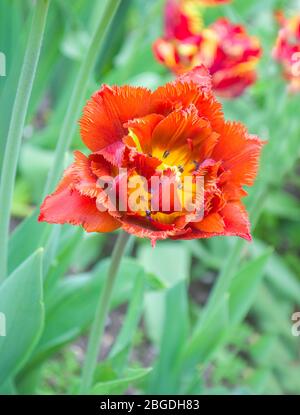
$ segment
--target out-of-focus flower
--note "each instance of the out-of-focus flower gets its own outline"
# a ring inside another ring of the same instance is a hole
[[[192,36],[200,31],[203,25],[203,23],[199,7],[199,0],[167,0],[165,7],[165,36],[168,38],[172,38],[180,40],[183,40]]]
[[[240,199],[246,195],[243,185],[251,186],[256,175],[262,142],[256,136],[250,135],[243,124],[224,120],[220,103],[216,100],[211,89],[211,80],[206,68],[202,66],[177,78],[174,82],[168,83],[153,92],[143,87],[124,86],[120,87],[103,85],[86,104],[80,123],[82,140],[92,153],[86,155],[75,151],[75,161],[66,171],[55,192],[47,197],[42,205],[39,220],[51,223],[81,225],[89,232],[106,232],[121,228],[140,237],[148,237],[154,244],[157,239],[181,239],[204,238],[221,235],[235,235],[251,240],[248,215]],[[129,180],[143,178],[138,197],[129,203],[136,189],[128,186]],[[163,209],[163,199],[169,182],[175,187],[167,209]],[[108,182],[117,199],[112,199],[103,184]],[[176,199],[182,191],[184,200],[191,209],[185,204],[176,204]],[[153,178],[159,179],[159,186],[154,193],[151,185]],[[200,195],[203,199],[203,204],[189,203]],[[195,186],[198,179],[201,183],[200,194]],[[184,187],[187,178],[191,179],[189,188]],[[154,198],[158,202],[154,210],[151,206]]]
[[[289,82],[289,90],[292,92],[300,92],[300,15],[295,15],[288,20],[281,11],[276,13],[276,17],[281,27],[273,51],[273,57],[282,64],[284,76]]]
[[[166,0],[165,11],[165,38],[171,39],[184,40],[194,35],[197,35],[203,27],[202,12],[202,6],[214,6],[228,3],[232,0]]]
[[[198,4],[206,6],[215,6],[223,4],[229,3],[233,0],[194,0],[198,2]]]
[[[229,98],[241,95],[245,90],[256,81],[256,69],[261,53],[260,43],[256,37],[250,36],[242,25],[237,25],[224,18],[218,20],[207,28],[203,29],[191,24],[192,15],[182,13],[181,2],[174,0],[166,4],[166,13],[165,36],[156,40],[153,46],[154,53],[158,60],[176,74],[180,74],[202,64],[207,66],[212,76],[213,88],[218,95]],[[172,16],[178,16],[178,12],[182,18],[172,18]]]

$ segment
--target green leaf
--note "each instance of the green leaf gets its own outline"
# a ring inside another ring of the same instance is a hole
[[[234,277],[230,290],[229,297],[229,312],[230,324],[234,325],[240,322],[244,318],[253,302],[259,285],[263,276],[263,270],[271,254],[272,250],[268,250],[257,258],[254,259],[247,263],[245,267]]]
[[[73,262],[72,267],[74,270],[74,272],[82,272],[87,269],[90,268],[91,264],[96,263],[101,255],[103,246],[106,240],[105,235],[100,233],[89,233],[83,232],[83,236],[80,241],[79,244],[73,253]]]
[[[0,288],[0,311],[5,314],[6,324],[6,337],[0,337],[0,384],[4,382],[13,375],[23,366],[40,337],[42,331],[44,320],[44,313],[42,283],[42,250],[38,250],[11,275],[5,281]]]
[[[38,208],[33,213],[20,224],[13,232],[10,237],[9,242],[9,264],[8,262],[9,273],[13,272],[17,267],[21,264],[37,249],[41,246],[41,235],[46,232],[50,235],[51,228],[47,223],[38,223]]]
[[[189,368],[198,363],[205,364],[208,360],[224,342],[229,336],[236,324],[241,321],[248,311],[254,299],[257,287],[259,286],[263,273],[263,269],[271,253],[269,249],[267,252],[248,263],[234,278],[229,293],[224,294],[223,300],[219,306],[203,320],[200,326],[198,326],[184,353],[184,364]]]
[[[45,150],[31,144],[27,143],[23,145],[22,150],[20,157],[19,167],[21,175],[27,182],[30,186],[31,196],[35,203],[39,203],[43,192],[43,187],[47,177],[47,175],[53,161],[53,151]]]
[[[295,340],[295,338],[291,336],[291,325],[286,323],[290,320],[292,314],[293,304],[289,304],[288,308],[283,307],[283,303],[281,301],[279,306],[278,298],[274,296],[268,285],[264,282],[260,285],[259,290],[254,303],[253,304],[252,311],[257,318],[257,324],[263,332],[274,332],[274,320],[276,323],[276,332],[281,334],[287,339],[291,340]]]
[[[109,358],[112,358],[117,355],[119,356],[118,362],[118,366],[119,370],[123,368],[123,366],[126,362],[128,355],[130,351],[130,346],[132,343],[142,314],[143,308],[143,302],[145,282],[143,273],[137,274],[133,286],[133,290],[131,298],[126,315],[126,317],[123,323],[122,328],[115,342],[109,355]],[[121,353],[126,349],[127,353]]]
[[[13,199],[12,212],[12,216],[19,218],[22,218],[26,217],[31,214],[33,209],[30,205],[31,201],[30,196],[30,188],[28,184],[25,180],[21,179],[17,179],[16,181]]]
[[[144,245],[139,248],[137,256],[140,262],[149,274],[154,274],[164,287],[170,288],[180,282],[185,281],[189,278],[191,255],[186,246],[181,243],[160,242],[154,249],[149,245]],[[166,290],[158,291],[147,293],[145,297],[145,323],[148,336],[158,345],[163,334],[163,330],[165,307],[165,295]],[[176,257],[176,261],[169,260]]]
[[[292,196],[292,195],[282,191],[278,191],[269,194],[265,203],[265,209],[272,214],[280,218],[287,219],[295,221],[300,221],[300,208],[299,203],[296,198]]]
[[[184,242],[186,246],[188,250],[189,249],[192,255],[193,255],[198,259],[201,264],[205,264],[207,267],[218,270],[221,267],[223,258],[222,259],[223,247],[222,248],[220,254],[217,255],[217,253],[213,254],[210,251],[204,244],[202,240],[189,240]]]
[[[71,228],[66,231],[60,239],[60,245],[57,250],[58,251],[56,255],[54,260],[49,265],[49,269],[46,274],[45,289],[45,296],[49,295],[51,290],[68,269],[74,256],[74,251],[77,247],[82,237],[82,228]],[[51,237],[49,241],[52,241]]]
[[[165,242],[160,242],[154,249],[149,245],[145,245],[141,246],[138,252],[138,257],[147,272],[156,274],[164,284],[165,283],[166,287],[171,287],[180,281],[185,280],[189,277],[190,267],[190,254],[186,246],[180,243],[172,242],[173,243]],[[174,261],[170,259],[174,257]]]
[[[163,321],[163,330],[161,338],[158,359],[154,369],[149,388],[149,393],[152,394],[160,393],[164,394],[175,393],[178,391],[179,383],[178,368],[177,364],[188,336],[189,324],[187,286],[186,281],[181,281],[166,291],[164,300],[163,309],[164,320]]]
[[[269,369],[263,369],[265,368],[254,371],[248,379],[248,382],[250,386],[253,390],[255,394],[261,394],[263,393],[267,383],[268,382],[270,378],[271,372]]]
[[[96,383],[91,390],[91,394],[96,395],[119,394],[121,394],[127,389],[138,381],[142,380],[148,376],[152,369],[150,368],[141,368],[139,369],[127,369],[127,370],[122,378],[118,379],[111,380],[109,381]]]
[[[95,310],[108,268],[109,260],[103,260],[95,269],[91,274],[76,275],[71,277],[66,278],[60,281],[51,292],[50,296],[46,298],[46,316],[45,329],[38,345],[29,364],[33,366],[41,361],[51,354],[63,345],[71,341],[80,335],[90,324],[94,316]],[[143,273],[142,267],[133,259],[123,258],[118,274],[112,301],[112,308],[117,306],[128,300],[131,296],[135,279]]]
[[[249,352],[251,356],[252,359],[258,364],[265,367],[270,365],[270,361],[272,357],[273,351],[277,341],[276,336],[272,335],[264,335],[257,339],[257,341],[252,344],[249,348]]]
[[[158,291],[167,288],[165,283],[161,280],[162,279],[155,274],[150,272],[148,272],[145,275],[147,284],[147,288],[148,286],[149,290]]]
[[[66,34],[62,42],[61,46],[61,50],[63,54],[70,59],[81,61],[88,46],[89,46],[90,38],[89,34],[85,31],[75,31]]]
[[[274,252],[270,258],[266,266],[266,276],[268,280],[275,287],[280,291],[281,295],[283,295],[299,304],[300,300],[300,283],[296,276],[289,268],[279,255]],[[256,255],[262,253],[266,249],[266,245],[260,241],[255,241],[251,248]]]
[[[183,355],[183,359],[185,367],[190,369],[197,364],[203,364],[208,361],[208,360],[222,343],[227,333],[229,321],[228,308],[228,295],[224,295],[223,299],[211,314],[210,314],[208,318],[204,319],[201,324],[194,333],[191,339],[187,344],[186,348]]]

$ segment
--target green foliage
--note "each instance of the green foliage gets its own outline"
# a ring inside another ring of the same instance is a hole
[[[96,383],[91,391],[91,394],[96,395],[120,394],[126,391],[129,385],[135,385],[137,381],[138,381],[146,377],[151,371],[151,369],[144,368],[140,369],[134,369],[132,368],[127,370],[121,378],[113,379]]]
[[[42,287],[42,249],[34,254],[12,273],[6,281],[0,286],[0,298],[1,312],[5,315],[6,323],[6,336],[0,338],[0,386],[9,380],[24,364],[27,360],[32,350],[38,342],[42,332],[44,321],[43,288]]]

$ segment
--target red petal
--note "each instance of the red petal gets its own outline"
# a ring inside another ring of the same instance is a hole
[[[97,178],[105,176],[111,176],[112,174],[113,167],[102,155],[95,153],[91,153],[88,157],[90,165],[90,169],[95,176],[97,176]]]
[[[127,136],[124,140],[127,145],[134,147],[139,151],[147,154],[151,153],[151,145],[152,133],[154,129],[157,125],[163,118],[163,116],[158,114],[151,114],[144,117],[135,119],[128,122],[125,126],[130,132],[136,136],[136,140],[135,142],[131,136]]]
[[[233,72],[235,71],[229,71],[223,70],[225,71],[220,71],[213,75],[213,83],[214,89],[219,96],[225,98],[235,98],[243,94],[245,90],[250,86],[255,83],[257,76],[254,70],[244,73],[240,75]]]
[[[223,219],[221,215],[217,213],[212,213],[203,219],[202,221],[195,223],[192,224],[193,228],[197,229],[203,232],[217,233],[221,233],[224,232],[224,223]]]
[[[154,157],[149,156],[143,153],[139,153],[132,149],[126,148],[123,159],[122,164],[123,167],[128,169],[133,170],[138,174],[149,179],[155,174],[156,169],[161,163],[161,161]]]
[[[223,229],[221,230],[222,223],[216,215],[205,218],[202,222],[202,226],[204,223],[204,228],[200,230],[201,226],[201,222],[197,223],[191,223],[188,225],[184,234],[171,236],[172,239],[189,239],[208,238],[218,236],[237,236],[245,239],[251,242],[250,225],[247,213],[243,205],[239,202],[230,202],[223,209],[218,212],[219,216],[221,216],[223,220]],[[209,222],[205,223],[206,219]]]
[[[64,224],[81,225],[88,232],[110,232],[120,227],[120,223],[106,212],[101,212],[97,209],[96,200],[89,197],[81,195],[79,192],[70,188],[66,188],[66,189],[56,192],[46,198],[41,207],[41,212],[39,217],[39,221],[58,224]]]
[[[91,169],[91,163],[88,157],[79,151],[74,151],[75,162],[71,166],[71,172],[73,179],[72,185],[82,194],[91,197],[96,197],[99,192],[99,188],[97,188],[97,178]]]
[[[151,100],[151,112],[159,113],[166,115],[175,109],[182,108],[187,108],[191,103],[196,103],[203,94],[209,94],[208,84],[210,83],[210,78],[207,74],[207,70],[202,67],[197,67],[192,71],[178,78],[174,81],[166,84],[160,87],[155,91],[153,92]],[[211,100],[213,96],[209,96],[209,100]]]
[[[196,7],[191,7],[183,1],[173,0],[167,0],[165,7],[165,34],[167,38],[173,38],[183,40],[192,36],[195,31],[197,32],[201,30],[202,24],[202,20],[198,11]],[[194,6],[192,3],[190,6]]]
[[[101,190],[97,183],[98,178],[102,176],[110,176],[112,167],[100,154],[90,154],[88,157],[79,151],[75,151],[74,154],[75,161],[65,172],[62,180],[58,186],[57,191],[63,190],[67,187],[73,188],[83,195],[93,198],[98,196]]]
[[[173,236],[182,234],[186,232],[185,230],[176,229],[170,230],[156,230],[150,227],[151,226],[146,227],[147,224],[140,220],[132,220],[129,218],[122,221],[122,229],[129,233],[142,238],[149,238],[154,245],[157,240],[161,240],[169,238]]]
[[[162,63],[168,67],[172,71],[176,72],[177,69],[179,65],[179,58],[177,48],[174,42],[161,38],[159,38],[153,43],[152,48],[153,52],[158,61]]]
[[[198,87],[203,88],[210,90],[211,90],[212,86],[212,81],[211,76],[208,69],[204,65],[200,65],[195,67],[191,70],[179,76],[178,81],[185,82],[192,82],[198,86]]]
[[[99,91],[95,93],[85,106],[82,117],[80,121],[81,132],[82,138],[87,147],[93,151],[102,151],[104,155],[107,148],[116,142],[120,142],[123,136],[127,135],[127,131],[124,127],[124,123],[131,119],[143,116],[149,113],[149,107],[151,91],[145,88],[128,86],[118,87],[117,86],[111,87],[104,85]],[[113,151],[108,155],[113,159]]]
[[[222,165],[225,170],[229,170],[231,172],[229,180],[239,186],[244,185],[252,186],[257,173],[260,151],[264,143],[256,137],[249,135],[245,126],[240,123],[232,122],[226,122],[219,130],[220,137],[213,151],[212,156],[213,159],[223,161]]]
[[[195,105],[198,110],[199,116],[208,119],[213,129],[213,130],[217,130],[220,126],[224,124],[224,117],[222,109],[222,105],[217,101],[213,93],[205,91],[201,91],[201,92],[195,102]]]
[[[224,221],[225,226],[225,230],[224,235],[232,236],[233,235],[242,237],[248,240],[251,240],[250,228],[250,224],[246,210],[244,206],[239,202],[230,202],[219,212],[222,216]]]
[[[153,132],[152,141],[152,155],[164,161],[164,155],[165,151],[169,151],[165,161],[169,165],[185,166],[189,161],[191,169],[195,170],[195,166],[192,160],[202,161],[209,157],[217,140],[218,135],[212,132],[209,122],[203,118],[199,118],[197,108],[191,104],[187,110],[180,110],[174,111],[156,126]]]

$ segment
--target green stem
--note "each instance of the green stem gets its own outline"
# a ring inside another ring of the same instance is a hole
[[[98,356],[99,356],[102,337],[104,331],[105,323],[108,314],[110,302],[112,295],[114,284],[122,257],[128,240],[130,235],[122,231],[121,232],[114,247],[111,259],[110,267],[109,267],[106,279],[96,310],[95,315],[90,334],[86,356],[83,368],[81,385],[78,393],[83,395],[89,393],[91,387],[93,382],[93,378]]]
[[[54,161],[50,171],[48,177],[44,192],[44,196],[50,192],[57,182],[62,172],[66,153],[70,147],[71,141],[77,127],[77,120],[79,117],[82,105],[86,92],[91,73],[94,67],[98,54],[97,54],[110,24],[120,4],[121,0],[107,0],[103,14],[94,33],[89,47],[80,67],[77,79],[71,96],[70,101],[59,136],[55,152]]]
[[[3,281],[7,273],[9,227],[10,219],[10,215],[14,189],[17,166],[22,140],[22,134],[26,118],[27,111],[37,67],[44,33],[47,14],[50,0],[39,0],[36,4],[25,54],[18,85],[12,113],[4,156],[0,186],[0,209],[1,213],[0,218],[0,281]]]

